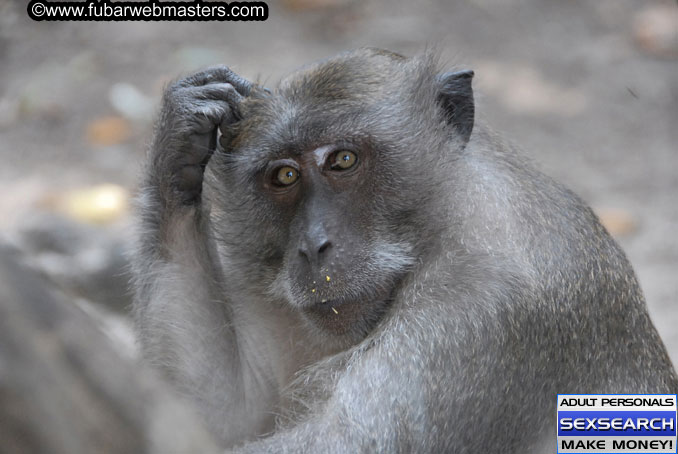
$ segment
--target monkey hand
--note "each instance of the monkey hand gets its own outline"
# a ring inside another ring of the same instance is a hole
[[[238,105],[242,98],[249,95],[252,84],[224,66],[217,66],[194,74],[171,85],[165,92],[151,157],[151,173],[155,178],[156,187],[165,189],[172,193],[167,195],[186,205],[197,204],[200,200],[204,171],[206,166],[216,147],[218,127],[223,129],[239,118]]]

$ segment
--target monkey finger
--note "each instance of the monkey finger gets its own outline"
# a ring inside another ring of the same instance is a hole
[[[199,99],[208,100],[220,100],[225,101],[233,105],[235,105],[242,101],[243,97],[235,88],[231,83],[215,83],[209,85],[198,87],[191,87],[187,89],[189,93]]]
[[[190,113],[190,129],[193,134],[212,134],[222,122],[225,117],[229,118],[233,116],[233,110],[229,104],[224,102],[209,102],[201,101],[200,103],[196,102]]]
[[[181,161],[190,165],[205,165],[214,151],[216,146],[216,129],[209,134],[192,134],[188,137],[191,152],[183,154]]]
[[[252,87],[252,83],[238,75],[224,65],[211,67],[186,78],[178,83],[182,86],[203,86],[208,84],[221,83],[230,83],[241,95],[245,96],[249,95]]]
[[[216,83],[210,85],[198,87],[185,87],[179,95],[184,98],[184,103],[192,107],[193,110],[199,110],[212,120],[215,125],[222,123],[222,118],[224,113],[229,113],[228,119],[232,121],[236,120],[239,116],[239,104],[243,98],[230,83]]]

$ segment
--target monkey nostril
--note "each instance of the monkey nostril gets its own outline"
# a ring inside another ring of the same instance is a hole
[[[324,253],[331,245],[332,244],[328,241],[327,241],[321,245],[318,249],[318,253],[319,255]]]
[[[301,245],[298,250],[300,256],[306,259],[310,264],[315,266],[320,264],[319,262],[324,259],[324,255],[326,252],[332,245],[330,241],[325,241],[316,248],[310,247],[306,244]]]

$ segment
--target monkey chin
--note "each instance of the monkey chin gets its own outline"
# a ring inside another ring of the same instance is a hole
[[[382,319],[392,302],[392,297],[381,299],[359,299],[353,300],[337,299],[319,302],[303,308],[304,317],[317,329],[335,336],[337,341],[351,343],[359,342],[369,334]]]
[[[323,343],[333,344],[329,347],[347,348],[364,340],[379,324],[387,315],[397,297],[402,281],[409,273],[404,269],[397,272],[387,272],[381,273],[380,279],[351,280],[351,284],[347,286],[341,276],[337,275],[334,288],[326,292],[321,288],[310,298],[308,292],[296,298],[290,298],[290,302],[299,312],[309,328],[317,333],[319,338],[324,339]]]

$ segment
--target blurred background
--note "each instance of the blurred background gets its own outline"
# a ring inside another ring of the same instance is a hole
[[[245,77],[270,85],[300,65],[358,46],[377,46],[410,55],[431,47],[437,47],[447,63],[475,69],[476,113],[517,144],[547,173],[576,190],[595,210],[625,250],[639,275],[654,322],[678,365],[678,7],[675,1],[599,0],[479,0],[398,2],[383,0],[270,0],[267,22],[33,22],[28,17],[24,0],[0,0],[0,242],[12,244],[24,264],[36,269],[97,319],[123,352],[134,355],[128,315],[130,300],[125,254],[130,239],[130,208],[163,86],[173,78],[212,64],[225,63]]]

